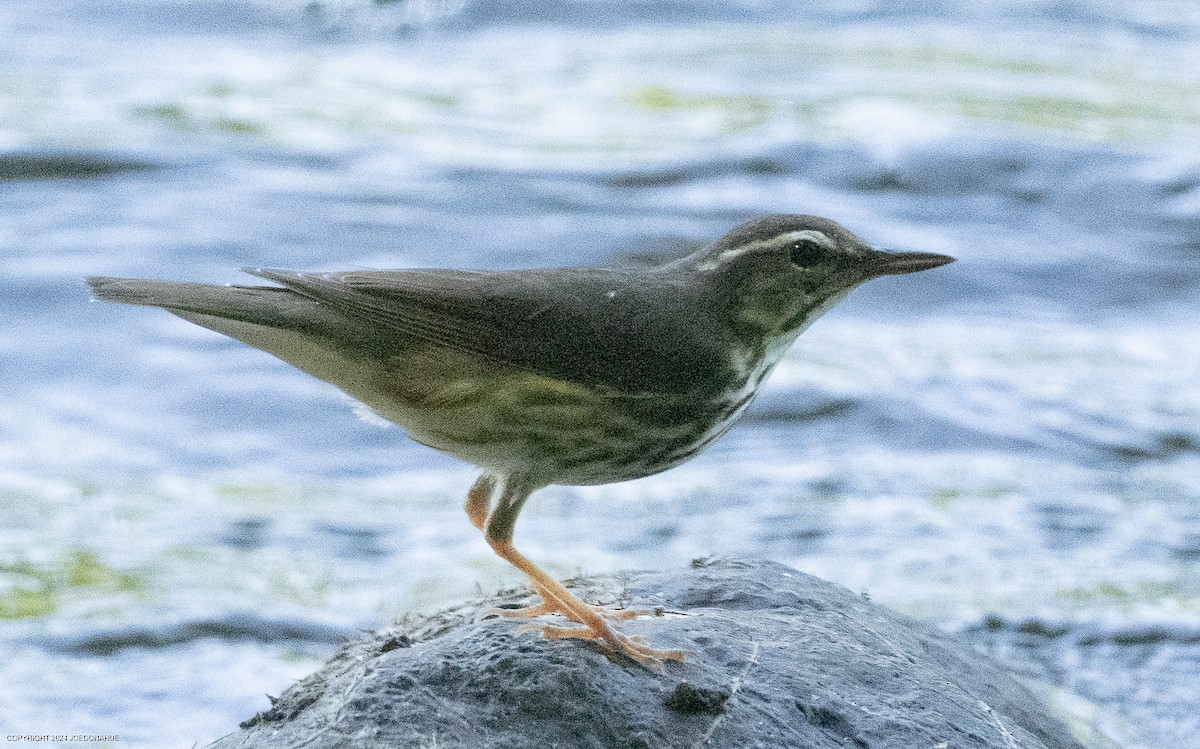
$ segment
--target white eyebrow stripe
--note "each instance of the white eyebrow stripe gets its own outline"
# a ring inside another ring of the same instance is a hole
[[[756,241],[728,249],[699,265],[698,269],[702,271],[709,271],[717,269],[733,259],[747,253],[758,251],[767,247],[773,247],[786,244],[805,239],[813,241],[830,250],[834,249],[834,244],[830,237],[824,233],[816,230],[798,230],[785,233],[766,239]]]

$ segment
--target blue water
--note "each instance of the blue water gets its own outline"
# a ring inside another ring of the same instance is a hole
[[[656,261],[686,253],[750,216],[779,211],[827,214],[879,246],[950,253],[958,264],[862,287],[800,339],[740,426],[704,455],[665,475],[626,484],[540,491],[521,518],[517,541],[556,575],[678,565],[709,553],[768,557],[868,593],[874,600],[956,631],[1058,693],[1073,715],[1126,747],[1200,747],[1200,64],[1200,14],[1192,2],[754,4],[728,1],[503,3],[268,0],[8,3],[0,7],[0,557],[0,728],[6,734],[119,734],[121,745],[189,746],[221,736],[321,663],[346,634],[521,580],[488,550],[460,510],[474,471],[360,417],[343,395],[265,355],[156,311],[90,303],[80,279],[91,273],[241,283],[245,264],[316,270],[420,266],[501,268]]]

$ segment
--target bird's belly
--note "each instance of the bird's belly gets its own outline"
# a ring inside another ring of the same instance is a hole
[[[729,399],[673,396],[669,398],[614,396],[583,385],[484,362],[468,355],[432,349],[425,355],[407,356],[378,381],[375,393],[355,394],[381,416],[405,428],[416,441],[496,473],[521,472],[549,484],[601,484],[637,478],[669,469],[689,459],[726,431],[750,399],[738,392]]]

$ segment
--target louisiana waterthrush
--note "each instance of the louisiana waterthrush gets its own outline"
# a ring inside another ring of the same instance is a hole
[[[927,270],[953,260],[941,254],[879,251],[833,221],[807,215],[772,215],[741,224],[705,250],[657,267],[634,269],[576,267],[497,272],[427,269],[309,274],[282,270],[246,269],[279,286],[227,286],[96,277],[87,280],[97,299],[163,308],[183,318],[256,347],[342,389],[423,444],[478,466],[483,472],[468,493],[465,509],[493,549],[528,576],[542,603],[505,614],[522,618],[557,613],[578,626],[543,626],[546,637],[595,638],[606,648],[652,668],[684,652],[653,649],[610,625],[630,614],[589,606],[519,553],[512,544],[514,522],[530,493],[549,484],[590,485],[634,479],[669,469],[693,457],[728,430],[748,405],[764,379],[799,334],[857,285],[874,277]]]

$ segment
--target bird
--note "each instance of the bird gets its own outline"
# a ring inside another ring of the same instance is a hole
[[[640,478],[671,469],[698,454],[731,428],[797,337],[859,284],[877,277],[924,271],[955,260],[943,254],[877,249],[831,219],[801,214],[775,214],[743,222],[711,244],[682,258],[648,267],[564,267],[503,271],[439,269],[365,270],[319,273],[263,268],[242,269],[273,285],[225,285],[104,277],[87,278],[95,299],[154,307],[257,348],[341,389],[383,418],[402,427],[413,440],[478,467],[482,472],[466,494],[465,513],[495,552],[526,575],[540,603],[498,612],[505,617],[542,621],[528,624],[548,638],[588,640],[615,659],[622,656],[651,670],[685,658],[687,651],[653,648],[645,638],[621,633],[620,622],[647,612],[589,605],[516,549],[513,539],[516,520],[531,493],[550,485],[598,485]]]

